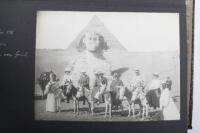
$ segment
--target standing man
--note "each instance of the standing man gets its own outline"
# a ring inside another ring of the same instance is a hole
[[[123,87],[123,83],[122,80],[119,79],[119,77],[118,73],[114,73],[113,76],[113,78],[111,82],[110,87],[111,97],[113,98],[110,98],[114,101],[112,101],[113,105],[114,105],[118,106],[119,104],[119,91],[120,87]]]
[[[46,104],[46,111],[49,112],[56,112],[56,99],[55,92],[57,91],[58,87],[58,83],[57,83],[55,74],[52,74],[51,72],[50,76],[50,80],[47,84],[45,88],[44,94],[47,95]]]
[[[85,104],[85,98],[86,98],[85,94],[86,90],[88,93],[90,89],[89,86],[89,77],[86,73],[86,71],[82,71],[81,74],[80,79],[79,77],[78,83],[79,89],[77,93],[77,98],[79,98],[83,96],[84,96],[83,103],[84,106]]]

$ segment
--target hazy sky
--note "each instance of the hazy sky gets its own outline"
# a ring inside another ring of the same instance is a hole
[[[179,50],[179,15],[178,13],[139,13],[109,12],[82,12],[60,11],[38,11],[37,16],[36,42],[36,49],[66,49],[81,31],[89,22],[92,18],[96,15],[107,28],[121,43],[128,51],[170,51]]]

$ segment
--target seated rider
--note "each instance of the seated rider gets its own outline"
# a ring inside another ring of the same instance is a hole
[[[88,93],[90,89],[89,86],[89,77],[86,73],[86,71],[82,71],[81,74],[81,75],[78,81],[79,91],[78,89],[77,96],[75,97],[80,98],[83,97],[84,99],[83,98],[83,103],[85,106],[85,98],[87,98],[82,96],[86,96],[85,95],[86,90]]]
[[[64,74],[62,82],[61,81],[61,86],[64,86],[66,88],[66,92],[70,90],[68,89],[73,85],[71,76],[70,72],[71,74],[71,70],[67,68],[65,70],[65,74]],[[69,96],[67,96],[67,103],[69,103]]]
[[[103,94],[106,89],[107,85],[107,80],[103,75],[105,74],[102,72],[98,72],[98,74],[97,74],[95,82],[94,87],[97,87],[98,90],[94,97],[95,98],[99,101],[97,102],[103,102],[104,104],[104,99]]]
[[[139,69],[135,69],[135,75],[132,80],[130,86],[132,92],[132,96],[131,100],[134,101],[138,99],[142,98],[143,95],[145,95],[144,92],[145,82],[143,77],[141,76],[140,71]]]

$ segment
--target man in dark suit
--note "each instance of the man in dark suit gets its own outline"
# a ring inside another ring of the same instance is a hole
[[[110,90],[112,98],[112,104],[117,106],[118,108],[119,102],[119,90],[121,86],[122,88],[123,84],[122,80],[119,79],[119,77],[118,73],[115,73],[114,72],[112,81],[110,85]]]
[[[83,103],[85,106],[85,102],[86,96],[85,95],[85,91],[89,91],[90,90],[89,85],[89,77],[84,70],[83,72],[82,70],[81,75],[78,81],[79,89],[78,94],[77,92],[78,95],[77,96],[78,98],[83,97]]]

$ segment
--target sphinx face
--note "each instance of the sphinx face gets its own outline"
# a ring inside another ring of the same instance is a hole
[[[85,33],[84,41],[87,51],[92,52],[93,52],[97,51],[100,45],[99,37],[100,36],[94,33],[87,33],[86,35]]]

